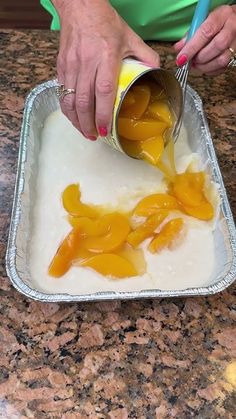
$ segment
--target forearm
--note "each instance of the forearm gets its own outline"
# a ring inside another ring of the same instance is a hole
[[[74,6],[77,2],[79,6],[80,5],[86,6],[91,8],[91,0],[51,0],[51,1],[59,14],[62,12],[66,5],[67,7],[73,4]],[[107,0],[92,0],[94,1],[102,3],[106,3],[109,1]]]

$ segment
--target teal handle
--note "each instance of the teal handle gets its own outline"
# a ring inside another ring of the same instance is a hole
[[[198,0],[198,2],[195,11],[192,21],[190,29],[189,29],[186,41],[189,41],[194,35],[197,30],[200,26],[205,20],[208,14],[211,1],[212,0]]]

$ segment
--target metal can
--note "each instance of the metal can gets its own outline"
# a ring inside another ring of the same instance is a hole
[[[116,97],[113,111],[111,133],[102,140],[114,148],[126,154],[122,147],[119,137],[118,130],[118,122],[119,112],[124,98],[131,87],[137,80],[144,79],[147,75],[153,79],[156,83],[164,89],[172,110],[176,118],[175,126],[183,113],[183,98],[181,86],[175,77],[173,73],[164,69],[151,67],[141,62],[131,59],[123,60],[119,77]]]

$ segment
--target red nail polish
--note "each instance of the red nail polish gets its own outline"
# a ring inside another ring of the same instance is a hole
[[[188,60],[188,57],[186,55],[182,55],[178,57],[176,61],[177,66],[181,66],[180,67],[186,64]]]
[[[92,141],[96,141],[97,139],[97,137],[95,136],[87,136],[88,139]]]
[[[99,134],[99,135],[103,137],[107,136],[107,128],[105,127],[100,127],[98,128]]]

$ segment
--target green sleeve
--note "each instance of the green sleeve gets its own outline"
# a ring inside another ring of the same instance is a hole
[[[167,0],[110,0],[111,4],[135,32],[145,40],[174,41],[181,39],[190,27],[191,22],[197,2],[197,0],[183,0],[179,1]],[[40,0],[40,2],[45,9],[52,14],[51,30],[60,30],[60,20],[56,10],[50,0]],[[230,0],[226,1],[222,0],[211,0],[211,10],[223,4],[235,4],[236,0]]]
[[[50,0],[40,0],[40,4],[52,15],[51,29],[54,30],[60,30],[60,20],[56,10]]]

